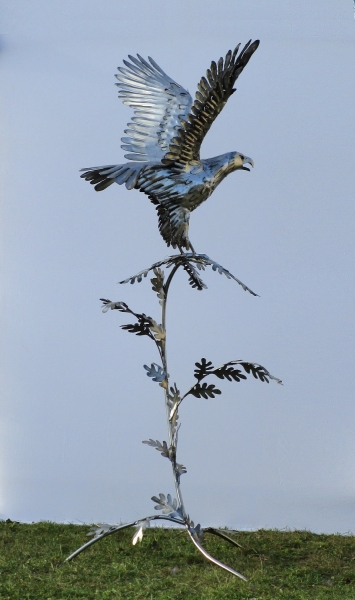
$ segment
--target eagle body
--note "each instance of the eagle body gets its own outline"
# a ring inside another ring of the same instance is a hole
[[[102,191],[113,183],[125,184],[127,189],[136,189],[146,194],[157,209],[160,232],[168,246],[194,251],[188,235],[190,213],[209,197],[220,182],[229,174],[236,170],[250,170],[244,164],[254,165],[252,159],[238,152],[231,152],[209,159],[200,159],[200,147],[205,135],[235,89],[233,85],[259,44],[258,40],[253,43],[249,41],[238,55],[239,45],[216,63],[212,62],[211,66],[198,85],[195,101],[185,89],[175,82],[150,58],[148,62],[137,54],[138,59],[129,55],[130,62],[124,60],[125,68],[119,66],[117,75],[120,98],[133,109],[135,115],[125,132],[129,136],[122,138],[122,148],[130,152],[124,156],[130,161],[124,164],[89,168],[81,176],[95,186],[95,191]]]
[[[214,158],[200,161],[196,164],[190,164],[182,171],[160,165],[143,168],[140,173],[135,188],[147,194],[152,203],[156,205],[159,218],[159,230],[168,246],[192,249],[188,236],[188,230],[190,213],[209,197],[220,182],[231,172],[241,167],[243,163],[236,152],[231,152]]]

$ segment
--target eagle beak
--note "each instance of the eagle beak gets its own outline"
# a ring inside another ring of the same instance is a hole
[[[246,156],[244,162],[243,160],[243,166],[240,168],[243,170],[250,171],[250,169],[244,166],[246,164],[250,164],[254,169],[254,162],[251,158],[247,157]]]

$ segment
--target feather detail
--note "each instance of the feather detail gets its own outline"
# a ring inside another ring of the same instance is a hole
[[[188,125],[182,124],[179,132],[182,139],[179,157],[176,159],[176,143],[174,139],[170,141],[170,146],[162,162],[166,164],[170,161],[179,160],[186,164],[192,161],[200,161],[200,148],[203,140],[215,119],[221,111],[229,98],[234,92],[234,85],[236,80],[249,61],[251,57],[259,45],[258,39],[251,44],[251,39],[238,54],[240,43],[235,49],[233,53],[229,49],[224,60],[220,58],[218,62],[212,61],[210,68],[206,72],[206,78],[202,77],[199,83],[194,102],[186,119]],[[186,136],[193,133],[193,138]]]
[[[124,66],[119,68],[116,77],[118,79],[119,95],[123,103],[131,107],[135,114],[125,133],[129,136],[122,139],[122,149],[129,152],[124,156],[129,160],[146,162],[153,161],[159,161],[163,158],[176,131],[181,125],[181,119],[186,118],[192,104],[192,98],[188,92],[165,73],[152,58],[148,58],[149,62],[144,59],[138,54],[136,58],[130,55],[128,60],[123,60]]]

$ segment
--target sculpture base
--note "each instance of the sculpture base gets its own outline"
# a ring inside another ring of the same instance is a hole
[[[203,534],[208,533],[218,536],[236,547],[242,548],[242,546],[223,532],[212,527],[202,528],[198,529],[199,534],[197,534],[196,529],[189,524],[178,518],[161,515],[153,515],[128,523],[117,525],[100,524],[94,527],[88,535],[95,535],[92,539],[78,549],[66,558],[65,562],[70,561],[92,545],[102,539],[129,527],[136,527],[137,531],[133,538],[134,545],[143,538],[143,530],[149,525],[151,521],[162,520],[168,521],[172,523],[184,526],[191,540],[197,549],[202,553],[205,558],[215,565],[240,578],[245,581],[248,579],[240,573],[211,556],[202,546]]]

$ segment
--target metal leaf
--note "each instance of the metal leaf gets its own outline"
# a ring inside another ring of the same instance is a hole
[[[254,296],[259,296],[255,293],[247,286],[221,265],[204,254],[195,255],[187,253],[186,255],[188,259],[193,261],[199,262],[205,266],[211,266],[213,270],[221,274],[225,275],[228,279],[232,279],[238,283],[242,287],[244,291],[247,291]]]
[[[147,269],[143,271],[142,271],[139,273],[126,279],[126,280],[119,282],[121,284],[125,283],[129,283],[134,284],[137,280],[137,282],[141,282],[144,276],[145,278],[150,270],[151,269]]]
[[[179,426],[177,426],[177,422],[179,418],[179,416],[177,410],[178,404],[175,404],[175,406],[172,410],[170,415],[169,418],[171,425],[172,431],[172,435],[175,436],[177,432]]]
[[[201,363],[195,362],[196,368],[194,372],[194,377],[199,381],[207,375],[211,370],[212,372],[214,368],[211,361],[207,362],[205,358],[201,358]]]
[[[104,305],[102,312],[104,313],[111,309],[112,310],[117,309],[121,311],[122,312],[130,312],[130,310],[127,304],[123,302],[113,302],[107,299],[105,299],[101,298],[100,301],[102,301]]]
[[[105,533],[106,533],[112,529],[116,528],[116,525],[109,524],[105,523],[100,523],[93,525],[89,532],[85,535],[90,536],[92,536],[97,537]]]
[[[194,266],[189,262],[185,262],[183,265],[183,269],[188,273],[189,277],[189,283],[192,287],[197,289],[201,291],[204,289],[207,289],[207,287],[198,274]]]
[[[137,542],[141,542],[143,538],[143,527],[141,526],[140,525],[137,529],[136,533],[134,535],[132,540],[132,544],[136,546]]]
[[[143,365],[147,372],[147,376],[152,378],[154,380],[153,381],[161,383],[167,380],[167,374],[165,370],[160,366],[155,363],[152,363],[150,367],[146,365]]]
[[[203,383],[202,385],[198,382],[187,394],[191,394],[197,398],[199,398],[203,397],[204,399],[213,398],[216,396],[214,395],[220,395],[221,391],[214,386],[214,384],[207,385],[207,383]]]
[[[126,330],[131,333],[133,333],[139,336],[147,335],[150,336],[150,328],[146,323],[138,322],[139,323],[122,325],[120,327],[124,330]]]
[[[195,526],[193,521],[191,521],[190,524],[190,531],[195,538],[201,542],[203,542],[204,537],[203,534],[203,530],[200,524],[198,524]]]
[[[165,457],[170,458],[169,449],[165,440],[162,444],[157,440],[155,440],[149,439],[142,442],[143,443],[155,448],[155,449],[159,451],[163,457]]]
[[[247,379],[247,378],[239,369],[235,369],[231,366],[223,365],[222,367],[213,371],[214,376],[215,375],[220,379],[228,379],[226,380],[231,381],[233,380],[238,382],[242,379]]]
[[[180,402],[180,392],[177,388],[176,383],[174,383],[174,387],[170,387],[170,393],[167,393],[168,404],[171,409],[176,403]]]
[[[165,293],[163,285],[164,285],[164,273],[159,267],[155,268],[154,269],[155,278],[151,279],[152,286],[152,290],[156,292],[159,299],[159,304],[162,305],[165,299]]]
[[[149,271],[153,270],[169,262],[170,257],[166,259],[153,264],[152,266],[124,280],[119,282],[120,284],[124,284],[129,283],[134,284],[136,280],[137,282],[141,282],[143,277],[146,277]]]
[[[133,537],[132,542],[133,545],[136,545],[137,543],[142,541],[145,529],[150,526],[150,518],[146,518],[136,524],[137,530]]]
[[[168,268],[180,262],[181,263],[181,255],[174,255],[156,263],[155,263],[150,267],[124,280],[119,282],[120,284],[133,283],[136,281],[141,282],[143,277],[146,277],[149,271],[157,269],[164,265]]]
[[[185,466],[179,463],[176,463],[176,467],[179,475],[181,475],[187,473],[187,470]]]
[[[260,380],[260,381],[269,383],[269,380],[275,380],[278,384],[283,385],[281,380],[273,375],[266,369],[261,365],[257,363],[253,363],[244,361],[233,361],[228,364],[240,364],[248,374],[252,374],[255,378]]]
[[[181,516],[181,511],[176,499],[172,499],[171,495],[168,493],[166,498],[164,494],[160,493],[159,498],[154,495],[151,499],[156,503],[155,510],[162,510],[163,514],[167,514],[171,513],[180,514]]]
[[[199,271],[200,270],[205,271],[205,267],[203,263],[199,261],[197,261],[196,260],[195,265]]]
[[[162,326],[163,325],[157,324],[155,321],[151,323],[150,328],[150,329],[153,333],[155,340],[160,343],[165,340],[166,336],[166,333]]]
[[[176,383],[174,383],[174,387],[170,387],[170,393],[171,394],[167,393],[167,403],[170,409],[169,419],[171,423],[172,431],[173,436],[175,436],[177,423],[179,417],[178,414],[177,409],[181,401],[180,391],[177,388]]]
[[[241,363],[241,367],[242,365],[244,369],[249,375],[250,373],[255,377],[253,378],[260,379],[263,383],[264,381],[268,383],[269,383],[268,377],[268,373],[263,367],[255,365],[256,364],[250,363]]]

